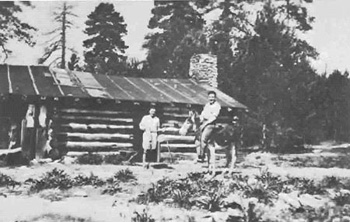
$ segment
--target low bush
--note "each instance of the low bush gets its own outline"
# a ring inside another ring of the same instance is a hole
[[[85,154],[78,156],[77,161],[78,164],[82,164],[95,165],[99,165],[103,163],[103,156],[99,154],[97,154],[87,153],[89,154]]]
[[[134,214],[132,218],[132,222],[155,222],[155,218],[154,220],[151,215],[145,210],[147,209],[145,209],[141,212],[143,213],[140,213],[136,211],[134,211]]]
[[[320,195],[325,194],[326,192],[326,191],[320,184],[316,184],[314,180],[303,178],[289,177],[287,181],[289,185],[291,185],[297,189],[301,194]]]
[[[0,187],[10,187],[15,188],[13,187],[21,185],[21,183],[16,181],[9,176],[4,174],[0,173]]]
[[[118,171],[114,176],[114,178],[122,182],[126,182],[133,181],[137,180],[137,179],[133,173],[129,168],[125,169],[125,170],[123,169]]]
[[[119,181],[114,179],[115,178],[109,178],[111,179],[107,179],[107,187],[103,189],[101,193],[103,194],[116,195],[114,194],[121,192],[122,190],[122,186],[121,188],[120,183]]]
[[[334,196],[333,200],[336,204],[338,206],[343,206],[347,204],[350,205],[350,193],[344,193],[341,192],[337,193],[335,197]]]
[[[344,187],[344,186],[340,178],[333,176],[326,176],[326,177],[322,179],[321,184],[322,187],[327,188],[332,188],[339,189]]]
[[[151,188],[145,193],[140,194],[135,201],[140,204],[147,204],[151,202],[158,203],[162,202],[166,200],[168,204],[183,208],[189,209],[194,206],[197,206],[206,210],[215,211],[219,210],[223,203],[223,199],[225,194],[221,189],[223,186],[223,184],[217,180],[207,180],[199,174],[189,174],[187,177],[176,180],[173,180],[168,178],[164,178],[160,180],[153,184]]]
[[[74,179],[74,186],[85,186],[89,185],[94,186],[103,186],[106,182],[101,179],[97,176],[93,175],[93,173],[91,173],[90,176],[80,175],[76,176]]]
[[[126,157],[119,154],[113,154],[109,155],[106,155],[104,158],[104,163],[109,164],[118,165],[122,165],[124,161],[127,161],[127,158]]]
[[[35,192],[37,192],[46,189],[52,189],[57,188],[63,190],[65,190],[71,188],[74,184],[74,180],[67,174],[62,170],[60,170],[56,168],[53,169],[53,170],[46,173],[39,179],[33,179],[31,178],[26,180],[25,183],[27,183],[31,184],[30,191]]]

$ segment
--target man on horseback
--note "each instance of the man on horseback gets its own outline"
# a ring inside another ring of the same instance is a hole
[[[201,121],[200,129],[200,153],[198,157],[199,160],[203,162],[205,157],[205,153],[208,143],[215,128],[215,124],[218,116],[220,112],[221,108],[220,104],[217,102],[216,97],[216,92],[214,91],[209,91],[208,94],[208,98],[209,102],[205,105],[202,112],[200,116],[200,123]]]

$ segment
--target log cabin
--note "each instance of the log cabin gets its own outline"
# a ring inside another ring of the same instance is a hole
[[[161,121],[161,126],[168,141],[167,145],[161,144],[158,152],[195,152],[194,136],[180,136],[178,131],[188,114],[189,109],[193,108],[200,111],[207,100],[207,90],[213,90],[217,92],[217,99],[223,108],[218,122],[224,122],[229,120],[230,110],[236,111],[247,109],[244,105],[215,88],[205,84],[201,84],[191,79],[170,79],[123,77],[115,75],[104,75],[53,68],[42,66],[18,66],[2,64],[0,68],[0,121],[1,125],[0,146],[0,151],[8,150],[15,147],[9,147],[7,132],[12,123],[18,124],[18,143],[22,148],[22,152],[29,152],[28,159],[43,158],[45,150],[45,142],[49,136],[44,134],[51,131],[50,145],[64,155],[70,152],[100,152],[137,151],[141,149],[142,133],[139,129],[138,125],[143,115],[147,114],[150,105],[155,105],[157,109],[157,114]],[[35,134],[29,140],[26,136],[31,128]]]

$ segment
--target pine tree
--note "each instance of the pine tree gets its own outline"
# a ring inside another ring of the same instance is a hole
[[[73,13],[73,6],[63,2],[53,13],[54,18],[54,22],[58,24],[58,27],[46,34],[52,39],[47,43],[49,44],[45,49],[44,55],[38,60],[39,64],[43,63],[53,56],[56,52],[60,51],[60,56],[56,56],[53,61],[53,62],[58,64],[59,67],[63,69],[66,68],[66,61],[67,39],[67,30],[71,29],[74,25],[73,21],[72,21],[74,17],[78,17]],[[73,53],[74,53],[74,49],[70,49]]]
[[[2,52],[4,56],[3,63],[7,59],[9,54],[12,53],[10,49],[6,47],[6,45],[10,39],[15,39],[19,41],[23,41],[30,46],[34,46],[35,44],[31,31],[35,31],[37,29],[19,19],[16,14],[22,12],[21,6],[17,2],[11,1],[0,2],[0,45]],[[21,3],[27,6],[31,6],[29,2],[23,2]]]
[[[265,2],[263,8],[257,12],[257,17],[254,23],[250,22],[242,11],[239,3],[228,1],[221,3],[222,13],[219,20],[213,24],[214,34],[211,38],[211,50],[218,56],[219,86],[222,90],[231,95],[250,108],[256,115],[261,122],[266,124],[273,134],[282,136],[279,142],[289,141],[290,137],[298,136],[305,126],[303,121],[310,113],[311,108],[308,104],[308,84],[313,81],[316,75],[309,63],[308,59],[317,57],[317,51],[307,43],[297,37],[296,30],[307,31],[311,28],[312,19],[301,6],[287,1],[283,4],[276,5],[269,1]],[[291,144],[280,144],[280,147],[287,147]],[[232,34],[233,29],[237,35]]]
[[[149,68],[149,73],[154,76],[161,77],[188,77],[190,59],[194,53],[204,52],[207,51],[201,30],[203,29],[205,22],[201,14],[197,11],[194,3],[190,1],[161,1],[155,0],[155,6],[152,10],[153,17],[150,19],[148,27],[151,29],[156,31],[146,36],[146,41],[143,47],[148,49],[147,60]]]
[[[92,72],[102,74],[124,74],[125,70],[125,62],[126,60],[125,51],[128,47],[122,38],[127,34],[126,25],[123,18],[120,13],[115,11],[113,4],[107,3],[100,3],[88,17],[88,19],[85,24],[88,25],[84,32],[90,37],[82,43],[86,49],[85,54],[84,52],[86,66],[86,70]]]

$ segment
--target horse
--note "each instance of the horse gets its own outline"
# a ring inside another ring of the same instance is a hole
[[[231,125],[227,123],[220,126],[216,127],[212,134],[210,139],[206,148],[208,159],[208,171],[214,175],[216,174],[215,154],[215,150],[219,148],[224,148],[226,152],[226,164],[227,170],[222,173],[228,172],[232,174],[236,161],[236,147],[238,143],[240,137],[240,133],[238,128],[235,122],[233,121],[237,120],[237,117],[234,117]],[[180,135],[187,135],[190,131],[195,132],[196,136],[195,137],[196,142],[200,141],[201,130],[200,125],[200,120],[198,112],[194,110],[190,110],[189,115],[186,119],[179,131]],[[197,153],[198,155],[198,148]]]

